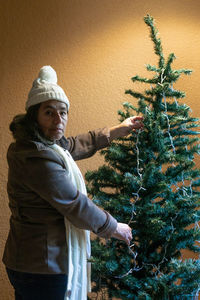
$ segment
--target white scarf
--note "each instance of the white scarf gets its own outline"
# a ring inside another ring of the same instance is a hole
[[[90,241],[90,231],[80,229],[76,227],[65,218],[66,238],[68,249],[68,280],[67,287],[66,296],[65,300],[87,300],[87,292],[91,292],[90,279],[90,264],[86,262],[90,256],[91,252]],[[73,184],[77,187],[78,190],[86,195],[87,193],[86,188],[83,177],[77,165],[67,150],[65,150],[56,144],[50,146],[61,156],[64,161],[69,178]]]

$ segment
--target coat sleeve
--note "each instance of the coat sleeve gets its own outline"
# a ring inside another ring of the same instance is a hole
[[[58,156],[56,152],[51,149],[48,150],[34,151],[27,156],[25,166],[26,164],[26,170],[25,183],[27,187],[34,192],[41,198],[46,201],[60,213],[67,218],[76,227],[93,231],[96,234],[101,237],[108,238],[112,235],[116,228],[117,222],[109,213],[104,211],[98,207],[86,196],[77,190],[69,178],[68,173],[64,166],[62,159]]]
[[[71,137],[67,138],[63,137],[58,143],[58,144],[69,151],[72,156],[74,160],[79,160],[84,159],[90,157],[96,153],[96,151],[97,151],[110,145],[110,133],[109,129],[105,127],[105,128],[92,131],[89,131],[89,132],[85,134],[81,134],[75,137]]]

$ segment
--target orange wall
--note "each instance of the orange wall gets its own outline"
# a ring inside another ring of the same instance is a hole
[[[0,54],[1,71],[0,76],[1,92],[0,103],[1,107],[0,112],[1,163],[0,174],[1,185],[0,202],[0,236],[0,255],[2,253],[8,230],[9,209],[7,204],[6,185],[7,166],[6,159],[6,151],[11,139],[8,127],[11,120],[15,114],[24,112],[24,104],[31,85],[41,66],[48,64],[52,65],[57,71],[59,84],[65,89],[71,103],[70,118],[66,135],[72,135],[98,127],[115,125],[117,121],[117,110],[121,107],[121,103],[131,98],[124,95],[124,90],[134,87],[130,78],[137,74],[141,75],[146,73],[144,65],[148,63],[155,64],[157,59],[153,53],[152,43],[149,38],[149,31],[142,18],[148,13],[154,16],[162,39],[165,54],[172,52],[176,53],[177,59],[174,64],[174,68],[189,68],[194,69],[193,75],[179,80],[178,87],[186,92],[187,96],[184,102],[191,106],[194,116],[200,116],[200,104],[198,91],[200,76],[200,65],[199,61],[200,51],[200,0],[192,0],[100,0],[2,0],[0,4],[1,17],[0,22],[1,33]],[[1,263],[0,270],[2,277],[0,281],[1,299],[6,300],[13,299],[13,293],[4,272],[4,267]],[[84,174],[87,169],[96,168],[103,160],[97,154],[94,158],[78,163]]]

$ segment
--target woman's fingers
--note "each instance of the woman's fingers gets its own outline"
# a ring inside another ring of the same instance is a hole
[[[132,241],[132,231],[130,227],[126,224],[122,223],[118,223],[117,226],[116,230],[113,234],[112,237],[114,237],[120,240],[121,240],[125,241],[129,246],[130,244],[131,239]]]

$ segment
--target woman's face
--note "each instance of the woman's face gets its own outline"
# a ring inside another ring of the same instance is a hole
[[[68,119],[67,108],[66,104],[62,102],[55,100],[48,100],[48,101],[41,103],[38,113],[37,121],[45,137],[46,137],[51,140],[59,140],[64,134]]]

